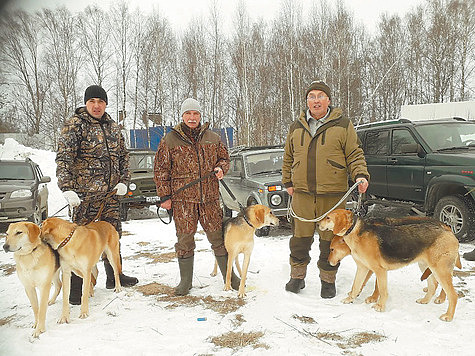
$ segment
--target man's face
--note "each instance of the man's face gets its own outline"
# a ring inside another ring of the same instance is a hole
[[[308,93],[307,98],[307,105],[313,118],[319,119],[325,116],[327,112],[328,107],[330,103],[330,100],[327,95],[323,91],[317,90],[313,90]]]
[[[97,98],[90,98],[86,103],[86,108],[88,113],[93,117],[97,119],[101,119],[105,112],[107,104],[104,100]]]
[[[184,122],[188,127],[193,129],[198,127],[200,122],[201,116],[200,112],[192,110],[185,112],[182,117]]]

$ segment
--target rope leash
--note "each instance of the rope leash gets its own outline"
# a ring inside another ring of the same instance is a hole
[[[306,219],[298,216],[294,211],[292,207],[292,196],[289,197],[288,205],[287,218],[289,222],[291,218],[295,218],[301,221],[306,222],[312,222],[312,223],[321,221],[323,219],[331,212],[337,208],[353,191],[360,183],[361,185],[361,181],[359,181],[353,184],[353,185],[345,194],[332,208],[322,215],[321,216],[314,219]],[[359,195],[358,204],[358,211],[361,206],[361,194]]]

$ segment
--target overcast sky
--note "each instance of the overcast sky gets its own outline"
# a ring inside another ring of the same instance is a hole
[[[137,7],[144,11],[150,11],[155,8],[159,10],[161,14],[165,16],[175,28],[185,28],[192,17],[206,16],[212,0],[127,0],[133,10]],[[426,2],[422,0],[400,0],[396,1],[380,0],[343,0],[347,8],[354,12],[357,21],[363,23],[368,30],[374,31],[382,13],[397,14],[402,16],[416,6]],[[45,7],[54,8],[59,5],[64,5],[74,12],[80,11],[88,5],[95,4],[107,9],[118,0],[8,0],[7,7],[18,7],[28,10],[36,10]],[[272,19],[276,16],[281,4],[280,0],[244,0],[250,15],[254,18]],[[230,26],[238,0],[216,0],[226,23]],[[309,11],[313,2],[318,4],[319,0],[294,0],[302,3],[304,11]],[[331,4],[335,4],[338,0],[326,0]]]

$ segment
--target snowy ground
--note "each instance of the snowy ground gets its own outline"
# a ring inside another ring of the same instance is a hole
[[[37,339],[31,339],[33,316],[30,305],[22,286],[15,273],[12,253],[0,252],[0,355],[94,355],[98,354],[135,355],[287,355],[426,355],[469,354],[473,348],[475,308],[475,262],[462,261],[463,269],[455,273],[454,282],[459,298],[454,320],[450,324],[437,319],[447,309],[447,303],[420,305],[414,301],[423,295],[419,269],[414,265],[389,273],[389,298],[386,312],[378,313],[363,301],[372,292],[374,277],[354,304],[345,305],[340,302],[349,290],[354,277],[355,265],[351,257],[343,259],[337,279],[337,296],[330,300],[321,299],[317,265],[318,245],[314,245],[305,288],[297,295],[286,292],[283,288],[289,277],[288,252],[289,229],[283,228],[274,230],[269,237],[256,237],[247,283],[247,295],[242,304],[237,298],[237,292],[224,292],[222,278],[209,276],[215,261],[203,231],[198,231],[193,288],[189,297],[169,297],[167,287],[174,287],[179,281],[178,264],[173,256],[175,237],[174,226],[161,223],[156,217],[128,221],[123,224],[122,253],[124,260],[124,273],[139,277],[139,285],[118,293],[105,289],[105,276],[102,263],[98,265],[100,273],[94,296],[90,300],[90,316],[86,319],[78,319],[80,306],[71,306],[71,324],[56,324],[61,312],[61,297],[47,312],[47,331]],[[53,180],[50,185],[50,215],[65,204],[56,185],[54,161],[54,153],[34,150],[9,142],[0,147],[0,157],[30,155]],[[473,244],[460,244],[460,253],[473,249]]]

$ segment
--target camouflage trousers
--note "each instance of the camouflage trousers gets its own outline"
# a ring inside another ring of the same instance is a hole
[[[305,278],[307,266],[310,262],[311,258],[309,253],[314,240],[314,234],[317,227],[317,223],[311,222],[304,222],[294,218],[293,221],[293,235],[289,241],[290,252],[291,278]],[[292,207],[297,216],[310,220],[320,216],[333,207],[341,198],[344,194],[330,195],[318,195],[296,191],[292,197]],[[334,235],[331,231],[322,231],[318,230],[320,255],[317,264],[320,271],[320,278],[324,281],[330,283],[334,283],[339,265],[331,266],[328,261],[330,250],[330,243]],[[343,201],[338,208],[344,208],[345,204]]]
[[[194,256],[195,243],[194,236],[197,230],[197,225],[199,221],[204,230],[211,245],[212,250],[216,256],[222,256],[227,254],[226,250],[224,246],[224,241],[222,227],[222,221],[223,217],[221,208],[218,200],[205,203],[197,203],[178,201],[173,201],[173,218],[175,222],[177,241],[175,245],[175,249],[178,257],[183,258]]]

